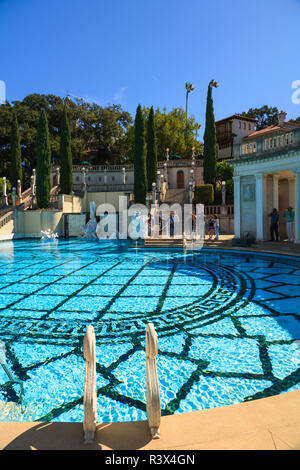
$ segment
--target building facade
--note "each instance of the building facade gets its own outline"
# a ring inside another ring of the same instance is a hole
[[[218,159],[221,160],[229,159],[233,158],[234,149],[236,145],[240,145],[240,144],[245,137],[254,132],[255,128],[256,120],[245,116],[234,115],[227,118],[220,120],[215,123],[216,129],[216,135],[218,151]]]
[[[278,125],[273,125],[259,131],[255,131],[244,137],[240,143],[234,145],[233,152],[233,158],[230,162],[234,169],[234,210],[235,214],[234,225],[234,232],[236,237],[241,237],[247,232],[251,234],[258,240],[270,240],[270,214],[274,207],[279,211],[279,234],[281,239],[287,238],[285,213],[289,205],[293,208],[295,213],[294,229],[295,243],[300,243],[300,124],[286,122],[286,113],[280,112]]]
[[[134,179],[134,167],[130,165],[122,165],[92,166],[86,167],[78,165],[73,165],[73,189],[75,194],[81,192],[85,184],[88,192],[101,192],[120,191],[130,193],[133,191]],[[163,162],[158,162],[158,171],[162,180],[167,183],[168,189],[189,189],[189,184],[192,174],[195,185],[203,184],[203,161],[194,159],[188,160],[179,159],[181,160],[170,160]],[[51,175],[53,187],[57,184],[59,178],[57,168],[53,166]]]

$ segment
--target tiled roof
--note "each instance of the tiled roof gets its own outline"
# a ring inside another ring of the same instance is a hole
[[[300,124],[296,123],[294,123],[284,122],[284,123],[276,125],[272,125],[268,127],[258,131],[256,131],[252,133],[245,137],[244,137],[243,141],[244,141],[258,137],[260,137],[266,134],[268,134],[281,131],[287,131],[285,132],[291,131],[295,129],[300,129]]]
[[[249,117],[236,114],[231,116],[215,122],[216,125],[226,121],[229,121],[235,119],[249,121],[253,122],[257,122],[257,119],[251,118]]]

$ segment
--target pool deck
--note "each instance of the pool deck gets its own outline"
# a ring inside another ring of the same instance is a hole
[[[300,244],[296,244],[287,241],[271,242],[268,241],[256,242],[249,247],[246,248],[238,246],[234,247],[232,245],[232,240],[234,237],[234,235],[220,235],[219,240],[209,240],[208,236],[206,236],[203,248],[214,249],[224,249],[236,251],[257,252],[269,254],[276,254],[300,257]]]
[[[85,445],[83,441],[83,425],[79,423],[16,423],[12,422],[0,423],[0,450],[147,450],[300,450],[300,390],[239,404],[200,411],[190,412],[162,417],[161,424],[161,438],[157,440],[151,440],[146,421],[137,422],[98,424],[94,443]],[[286,242],[258,242],[247,248],[237,247],[232,247],[232,235],[222,235],[218,241],[206,239],[204,248],[267,253],[294,256],[300,256],[300,245],[296,245]]]
[[[157,440],[151,440],[146,421],[102,424],[98,425],[94,443],[85,445],[83,441],[83,425],[79,423],[0,423],[0,450],[7,450],[300,450],[300,390],[240,404],[199,411],[185,413],[162,417],[161,426],[161,438]]]

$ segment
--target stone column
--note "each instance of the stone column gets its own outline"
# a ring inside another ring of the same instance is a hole
[[[276,208],[278,211],[279,209],[278,186],[279,179],[279,175],[274,174],[272,175],[273,179],[273,199],[272,197],[273,204],[273,208],[271,209]]]
[[[295,175],[295,202],[293,206],[291,207],[294,207],[295,217],[295,228],[294,226],[295,232],[295,243],[300,244],[300,168],[297,168],[292,170]]]
[[[266,224],[265,226],[266,210],[266,177],[263,173],[259,173],[255,175],[256,179],[256,240],[261,241],[265,240],[265,230]]]
[[[289,201],[289,205],[294,208],[295,202],[295,178],[293,177],[289,177],[288,180],[288,189],[289,193],[288,197]]]
[[[233,176],[234,186],[234,235],[237,239],[241,237],[241,187],[240,176]]]

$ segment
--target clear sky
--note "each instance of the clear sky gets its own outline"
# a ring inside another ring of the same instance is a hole
[[[220,84],[219,89],[213,89],[215,120],[265,104],[283,109],[288,113],[288,119],[300,116],[300,106],[292,103],[292,82],[300,79],[300,0],[56,0],[0,0],[0,40],[1,44],[0,79],[5,81],[8,101],[20,100],[30,93],[50,93],[65,97],[67,89],[70,94],[103,105],[119,103],[134,116],[137,105],[172,108],[180,106],[185,107],[185,82],[192,82],[196,90],[189,96],[189,114],[193,114],[202,125],[200,138],[204,129],[206,94],[209,81],[215,78]]]

